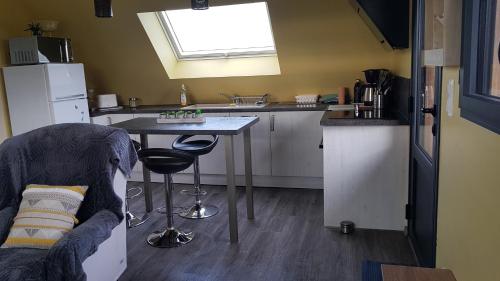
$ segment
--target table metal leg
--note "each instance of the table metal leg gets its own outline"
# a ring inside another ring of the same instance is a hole
[[[228,200],[229,227],[230,235],[230,243],[238,243],[238,226],[237,211],[236,198],[235,175],[234,147],[234,140],[232,135],[226,135],[224,138],[225,149],[226,165],[227,188]]]
[[[252,162],[251,139],[251,132],[250,127],[244,131],[244,141],[245,175],[246,193],[247,213],[247,219],[254,219],[254,214],[253,191],[253,179]]]
[[[146,209],[146,212],[150,213],[153,209],[152,193],[151,186],[151,175],[149,169],[147,169],[143,164],[143,171],[144,189],[144,193]],[[141,134],[140,136],[141,148],[148,148],[148,135],[146,134]]]

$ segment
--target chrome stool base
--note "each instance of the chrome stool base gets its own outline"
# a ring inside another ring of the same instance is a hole
[[[126,201],[125,199],[126,209],[126,219],[127,227],[130,228],[136,227],[146,222],[150,217],[148,213],[145,214],[141,217],[139,217],[134,214],[129,210],[128,201],[129,200],[134,198],[142,194],[143,190],[141,187],[133,187],[128,189],[127,188]],[[134,194],[129,194],[132,193]]]
[[[202,219],[214,216],[215,215],[219,212],[219,210],[216,206],[210,205],[197,204],[179,213],[179,216],[183,218],[190,219]]]
[[[130,228],[136,227],[146,222],[150,217],[148,213],[145,213],[142,217],[138,217],[136,216],[132,213],[128,211],[126,214],[127,227]]]
[[[172,229],[167,229],[163,231],[158,231],[153,233],[148,236],[147,240],[148,244],[154,247],[161,248],[172,248],[181,246],[191,242],[194,236],[193,232],[185,233],[174,228]]]

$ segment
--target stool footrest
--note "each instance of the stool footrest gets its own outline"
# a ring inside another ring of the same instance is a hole
[[[194,196],[198,195],[199,196],[206,196],[207,194],[207,192],[203,190],[200,190],[198,191],[194,189],[190,190],[188,189],[184,189],[186,190],[182,190],[179,192],[183,195]]]
[[[140,187],[134,187],[127,189],[126,194],[126,199],[129,200],[134,198],[142,194],[143,193],[143,189]]]
[[[127,227],[130,228],[136,227],[140,225],[141,225],[147,221],[150,217],[148,213],[145,213],[142,217],[138,217],[129,211],[126,213]]]

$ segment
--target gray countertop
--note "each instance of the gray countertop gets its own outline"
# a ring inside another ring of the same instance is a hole
[[[156,118],[138,118],[110,125],[113,127],[124,129],[131,134],[148,134],[181,135],[235,135],[239,134],[244,130],[254,125],[259,121],[259,117],[206,117],[206,122],[198,124],[161,124],[157,123]]]
[[[208,113],[233,112],[268,112],[291,111],[326,111],[320,122],[321,126],[386,126],[409,125],[408,121],[397,114],[386,111],[361,111],[359,115],[355,116],[354,111],[327,111],[328,105],[322,104],[317,104],[313,106],[305,106],[292,103],[272,103],[267,106],[262,108],[251,108],[211,109],[203,110],[203,112]],[[105,112],[95,111],[90,114],[91,117],[95,117],[110,114],[130,114],[153,113],[159,113],[167,111],[175,111],[180,109],[181,105],[146,105],[140,106],[136,109],[132,109],[125,107],[121,110]]]
[[[406,120],[397,114],[389,111],[373,110],[368,110],[366,111],[360,111],[357,117],[354,111],[327,111],[323,116],[320,122],[321,126],[390,126],[409,125],[408,120]]]
[[[300,105],[293,103],[272,103],[267,106],[260,108],[242,108],[220,109],[211,109],[203,110],[203,112],[209,113],[232,112],[265,112],[288,111],[325,111],[329,105],[321,104],[317,104],[310,106]],[[135,109],[131,109],[127,107],[122,108],[124,109],[113,111],[94,111],[90,113],[90,117],[96,117],[109,114],[130,114],[153,113],[159,113],[167,111],[173,111],[178,110],[182,107],[179,105],[143,105]]]

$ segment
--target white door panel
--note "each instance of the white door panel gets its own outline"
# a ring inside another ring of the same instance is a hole
[[[75,98],[86,98],[86,91],[85,78],[83,64],[46,64],[45,66],[47,85],[48,97],[49,101],[56,101]]]
[[[111,125],[110,117],[107,115],[101,115],[103,116],[92,117],[91,119],[91,123],[93,124],[107,126]]]
[[[208,154],[200,156],[200,170],[201,174],[222,175],[226,174],[225,156],[225,152],[223,136],[220,136],[217,146]],[[206,117],[228,117],[230,113],[204,113],[203,115]]]
[[[293,128],[294,116],[298,113],[294,112],[271,112],[271,140],[272,162],[272,176],[294,176],[294,162]]]
[[[173,141],[179,136],[177,135],[148,135],[148,144],[149,148],[167,148],[171,149]],[[159,118],[159,113],[155,113],[151,114],[134,114],[133,117],[136,118],[146,117],[147,118]],[[192,167],[180,172],[181,173],[193,173],[193,171]],[[142,165],[136,165],[137,169],[141,171],[142,171]],[[140,141],[140,138],[137,134],[137,141]]]
[[[271,176],[271,151],[270,112],[245,112],[243,113],[231,113],[230,116],[239,117],[252,116],[259,117],[259,122],[251,127],[251,138],[252,160],[252,165],[253,175],[267,176]],[[235,136],[234,140],[235,148],[235,169],[237,175],[244,175],[245,171],[244,166],[244,147],[243,134]]]
[[[134,115],[132,114],[110,114],[108,115],[107,115],[110,121],[110,124],[114,124],[130,120],[134,118]]]
[[[88,107],[88,103],[87,99],[77,99],[75,100],[71,100],[55,102],[51,103],[53,123],[55,124],[68,123],[90,123],[89,112]]]
[[[320,111],[298,111],[294,112],[271,112],[271,143],[272,165],[272,176],[318,177],[323,177],[323,154],[319,147],[322,137],[322,129],[320,125],[320,120],[324,112]]]
[[[47,101],[46,84],[43,65],[35,65],[31,66],[25,66],[7,67],[3,68],[4,79],[9,113],[12,132],[14,136],[30,131],[34,129],[50,125],[52,122],[51,109]]]
[[[322,128],[320,125],[320,121],[324,112],[320,111],[304,111],[294,117],[293,129],[294,161],[295,164],[294,169],[294,176],[315,177],[323,177],[323,151],[319,147],[323,133]]]

